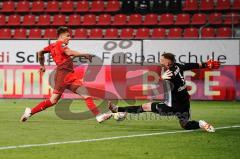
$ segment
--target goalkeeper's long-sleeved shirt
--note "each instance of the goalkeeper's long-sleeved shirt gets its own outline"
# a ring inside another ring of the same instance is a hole
[[[185,104],[184,103],[184,102],[189,101],[189,95],[187,89],[186,84],[183,73],[187,70],[197,69],[201,68],[200,67],[198,63],[186,63],[184,64],[174,63],[170,68],[169,70],[173,73],[173,75],[170,80],[164,80],[163,84],[164,92],[164,99],[165,97],[164,103],[171,107],[172,105],[174,108],[175,103]],[[162,70],[162,74],[164,71],[165,70]]]

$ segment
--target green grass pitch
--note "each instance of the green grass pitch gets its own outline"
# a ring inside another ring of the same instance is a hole
[[[37,104],[40,100],[19,99],[19,100],[2,99],[0,102],[0,159],[38,159],[42,158],[61,159],[131,159],[155,159],[159,158],[164,159],[182,159],[191,158],[195,159],[200,158],[215,158],[220,159],[233,158],[240,159],[239,149],[240,145],[240,128],[219,129],[214,133],[206,133],[201,130],[189,132],[178,132],[182,131],[176,119],[167,117],[155,118],[149,118],[145,113],[136,118],[128,119],[122,122],[118,122],[112,119],[100,124],[96,123],[94,118],[87,120],[63,120],[57,117],[55,113],[54,108],[50,108],[33,117],[25,123],[20,123],[19,119],[23,112],[26,106],[32,107]],[[240,102],[204,101],[193,101],[191,105],[192,119],[203,119],[213,124],[216,128],[228,126],[240,125]],[[44,144],[56,142],[85,140],[89,138],[89,142],[72,143],[34,147],[30,147],[10,149],[1,149],[1,147],[37,144]],[[93,139],[144,134],[150,134],[153,133],[159,133],[159,135],[125,138],[109,140],[93,141]],[[86,107],[84,102],[80,100],[76,100],[71,107],[73,111],[83,111]],[[124,106],[124,102],[120,100],[119,105]],[[145,102],[140,100],[138,104]]]

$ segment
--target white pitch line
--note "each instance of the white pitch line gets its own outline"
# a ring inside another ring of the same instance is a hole
[[[181,130],[179,131],[161,132],[157,133],[141,134],[132,135],[122,136],[108,137],[102,138],[90,139],[78,140],[70,141],[56,142],[41,144],[34,144],[24,145],[8,146],[4,146],[0,147],[0,150],[6,150],[11,149],[24,148],[35,147],[39,147],[55,145],[69,144],[76,143],[82,143],[89,142],[102,141],[111,140],[127,138],[141,137],[150,136],[162,135],[169,134],[186,133],[195,131],[197,130]],[[239,128],[240,128],[240,125],[236,125],[234,126],[230,126],[222,127],[214,128],[218,130],[222,129]]]

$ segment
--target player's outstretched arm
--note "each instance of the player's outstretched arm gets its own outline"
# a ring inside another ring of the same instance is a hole
[[[93,56],[89,54],[85,53],[80,53],[80,52],[69,49],[65,49],[65,54],[66,54],[70,56],[79,57],[85,57],[85,58],[90,60],[88,61],[92,61],[92,58]]]
[[[182,69],[185,71],[187,70],[198,69],[203,69],[207,68],[212,69],[218,69],[220,67],[220,63],[219,61],[215,61],[211,59],[206,62],[204,63],[186,63],[179,65],[181,68]]]
[[[220,66],[220,62],[219,61],[215,61],[211,59],[210,59],[205,63],[201,63],[200,66],[202,68],[216,69],[218,69]]]

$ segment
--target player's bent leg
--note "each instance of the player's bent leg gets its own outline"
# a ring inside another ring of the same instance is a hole
[[[196,121],[194,120],[189,120],[190,116],[189,110],[188,112],[181,113],[177,113],[176,115],[179,119],[179,122],[182,128],[186,130],[193,130],[201,128],[202,129],[208,132],[215,132],[215,131],[214,127],[205,121],[203,120]]]
[[[37,113],[56,104],[61,97],[61,94],[52,94],[51,98],[43,101],[41,102],[37,105],[31,109],[30,108],[26,108],[24,113],[21,118],[20,121],[24,122],[28,120],[28,118]]]
[[[187,109],[183,112],[176,112],[176,114],[175,114],[179,120],[179,123],[182,128],[186,130],[190,130],[199,129],[200,127],[199,128],[199,123],[198,121],[190,120],[189,121],[190,117],[190,114],[189,109]]]
[[[83,97],[85,101],[88,108],[96,118],[97,122],[100,123],[101,123],[111,118],[112,117],[112,113],[109,112],[100,114],[100,110],[98,108],[95,104],[91,96],[90,97],[88,91],[85,86],[81,86],[77,88],[75,92]]]
[[[100,114],[100,112],[96,105],[95,104],[91,96],[89,96],[88,90],[83,86],[81,86],[77,88],[75,92],[79,95],[83,97],[88,108],[92,113],[94,116],[98,116],[96,115]]]

